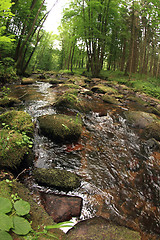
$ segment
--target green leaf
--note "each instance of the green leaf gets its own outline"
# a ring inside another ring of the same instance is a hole
[[[18,200],[20,201],[16,201],[14,204],[14,207],[16,211],[16,214],[20,216],[23,216],[29,213],[30,211],[30,204],[27,202],[23,200]]]
[[[73,224],[73,222],[69,221],[65,221],[67,222],[63,222],[53,225],[45,226],[46,231],[47,230],[55,228],[59,228],[68,227],[73,227],[73,225],[69,225],[69,224]]]
[[[5,214],[4,213],[0,213],[0,230],[7,231],[8,231],[13,227],[13,223],[11,218]]]
[[[22,217],[14,216],[13,219],[14,229],[12,231],[15,233],[19,235],[25,235],[29,233],[32,229],[30,224],[27,220]]]
[[[11,201],[10,200],[6,198],[0,197],[0,212],[3,213],[9,213],[11,211],[12,207]]]
[[[13,240],[13,239],[10,234],[5,231],[0,231],[0,239],[7,240]]]

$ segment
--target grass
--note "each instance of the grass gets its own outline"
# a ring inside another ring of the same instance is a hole
[[[130,80],[128,76],[124,76],[124,73],[119,71],[114,71],[116,72],[110,71],[106,71],[102,70],[101,72],[101,76],[104,78],[108,78],[109,81],[113,81],[119,83],[119,84],[123,84],[129,87],[131,87],[136,91],[138,91],[146,93],[146,94],[156,98],[159,99],[160,99],[160,79],[156,79],[156,78],[144,75],[136,74],[132,74]]]
[[[112,71],[102,70],[100,74],[100,77],[109,81],[117,83],[127,85],[125,86],[131,87],[136,91],[142,92],[145,93],[150,96],[160,99],[160,79],[144,75],[141,75],[137,73],[131,75],[130,79],[129,80],[129,76],[124,76],[124,72],[118,71]],[[79,76],[83,74],[87,77],[91,78],[91,72],[87,73],[86,69],[73,69],[73,73],[76,75],[80,75]],[[67,70],[62,70],[65,72],[70,72]]]

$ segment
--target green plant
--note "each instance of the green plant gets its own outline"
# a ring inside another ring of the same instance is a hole
[[[31,234],[27,235],[25,238],[25,240],[38,240],[40,235],[47,235],[45,236],[49,237],[56,239],[60,239],[58,238],[54,235],[55,234],[49,232],[49,230],[53,229],[57,229],[58,227],[58,229],[68,227],[66,228],[71,227],[72,227],[73,222],[69,221],[65,221],[65,222],[58,223],[53,225],[44,226],[42,231],[38,232],[37,232],[33,230],[32,230]]]
[[[10,240],[12,238],[8,232],[11,231],[17,234],[18,235],[27,235],[32,229],[30,224],[26,218],[30,211],[30,204],[27,202],[21,199],[20,200],[16,194],[16,196],[12,195],[12,201],[6,198],[0,197],[0,239]]]
[[[31,138],[32,137],[27,136],[26,132],[22,131],[21,133],[20,131],[13,128],[11,129],[13,130],[11,130],[9,125],[4,123],[2,123],[3,128],[2,129],[0,132],[0,145],[2,145],[3,149],[6,148],[7,144],[8,146],[8,142],[13,132],[14,134],[14,131],[18,131],[17,132],[22,134],[22,139],[18,141],[16,141],[16,144],[19,145],[26,145],[30,148],[32,148],[33,144],[33,142]],[[10,131],[8,137],[7,135],[7,139],[6,136],[5,138],[6,134],[4,130],[6,129]]]
[[[11,91],[10,88],[3,86],[1,90],[2,90],[2,93],[3,97],[8,96],[8,95]]]

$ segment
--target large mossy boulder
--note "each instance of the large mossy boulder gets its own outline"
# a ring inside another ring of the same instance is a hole
[[[81,182],[80,181],[80,177],[75,174],[65,170],[55,169],[35,169],[33,173],[34,177],[39,184],[47,186],[66,191],[71,190],[72,190],[79,187]]]
[[[32,152],[29,147],[28,142],[25,142],[22,134],[12,130],[7,130],[1,129],[0,132],[0,167],[5,169],[7,168],[13,170],[17,169],[22,163],[25,167],[30,165],[32,161]]]
[[[107,93],[103,95],[102,100],[107,103],[111,104],[118,105],[120,104],[118,100],[113,96],[108,95],[108,93]]]
[[[14,111],[10,111],[3,113],[5,114],[0,115],[0,127],[4,127],[3,126],[4,123],[9,126],[10,129],[19,130],[21,132],[25,132],[28,136],[32,137],[33,136],[34,128],[34,124],[33,124],[31,116],[27,113],[23,111],[19,111],[13,110]]]
[[[44,209],[37,204],[33,199],[31,194],[27,188],[22,184],[15,181],[8,183],[5,180],[0,182],[0,197],[6,198],[10,200],[13,200],[11,196],[15,196],[15,193],[20,198],[25,201],[26,201],[30,204],[31,210],[30,208],[30,213],[27,218],[30,223],[31,221],[31,226],[34,231],[30,232],[27,236],[21,236],[10,232],[14,240],[29,239],[37,239],[34,232],[35,231],[37,232],[42,232],[44,228],[44,226],[53,225],[55,224],[50,216],[46,213]],[[54,237],[48,236],[45,234],[39,234],[38,237],[39,240],[52,239],[58,239],[62,240],[66,239],[66,237],[64,233],[59,229],[53,229],[49,231],[49,233],[54,235]]]
[[[96,217],[91,219],[82,221],[75,225],[67,234],[67,239],[70,240],[87,240],[91,239],[100,240],[140,240],[141,238],[139,233],[131,230],[125,227],[116,225],[101,217]]]
[[[16,98],[10,97],[5,96],[5,97],[0,98],[0,107],[11,107],[15,105],[15,104],[19,104],[22,102],[20,100]]]
[[[59,109],[63,108],[61,109],[67,108],[77,110],[81,112],[89,112],[90,110],[89,105],[85,103],[82,99],[78,98],[77,94],[77,90],[73,89],[72,91],[68,91],[58,98],[54,105],[54,106]]]
[[[69,116],[61,114],[55,114],[53,115],[45,115],[38,118],[40,126],[41,133],[49,138],[55,142],[63,143],[64,142],[76,142],[79,138],[81,134],[82,128],[82,124],[81,120],[78,116],[74,117]]]
[[[106,86],[101,84],[94,86],[91,88],[92,91],[97,93],[101,93],[106,94],[104,93],[113,94],[117,93],[117,90],[111,87]]]
[[[21,83],[25,85],[32,84],[36,82],[36,79],[30,78],[23,78],[21,82]]]
[[[152,123],[157,120],[157,117],[153,114],[145,112],[139,111],[128,111],[124,113],[126,117],[128,123],[132,125],[133,127],[144,128],[145,128]]]

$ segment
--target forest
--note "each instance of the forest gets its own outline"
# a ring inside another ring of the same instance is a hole
[[[57,70],[68,70],[72,73],[76,69],[81,69],[81,72],[91,73],[93,77],[99,76],[102,70],[111,71],[120,71],[127,75],[135,73],[148,75],[157,79],[160,75],[159,39],[160,35],[160,0],[78,0],[70,1],[69,7],[64,9],[58,36],[53,33],[45,32],[43,25],[50,11],[47,11],[45,0],[30,0],[26,1],[18,0],[0,0],[0,65],[1,73],[0,77],[2,82],[10,78],[14,79],[17,74],[22,75],[29,74],[36,70],[42,70],[46,71]],[[59,43],[58,49],[54,43],[57,39]],[[54,4],[59,4],[56,0]]]
[[[53,0],[51,9],[47,9],[49,0],[0,0],[0,240],[39,240],[50,239],[73,240],[91,239],[138,240],[160,240],[160,210],[159,206],[160,194],[160,0],[69,0],[63,11],[57,34],[45,31],[45,23],[52,11],[62,0]]]

